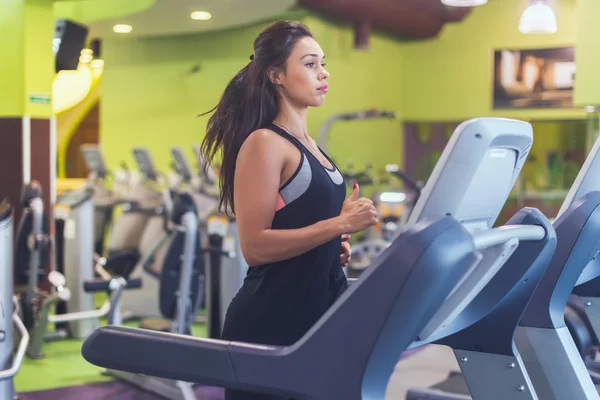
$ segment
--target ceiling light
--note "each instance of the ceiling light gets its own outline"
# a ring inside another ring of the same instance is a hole
[[[458,7],[467,7],[480,6],[486,4],[488,0],[441,0],[442,3],[447,6]]]
[[[191,13],[191,18],[194,20],[207,20],[211,19],[212,15],[208,12],[202,11],[195,11]]]
[[[116,33],[130,33],[132,30],[132,26],[123,24],[118,24],[113,27],[113,31]]]
[[[541,0],[534,0],[530,6],[524,11],[520,19],[519,28],[519,32],[526,34],[551,34],[557,32],[557,24],[556,17],[551,7],[550,7]]]

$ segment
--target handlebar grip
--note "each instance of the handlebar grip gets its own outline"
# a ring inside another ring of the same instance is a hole
[[[102,280],[98,279],[98,280],[85,281],[84,284],[84,291],[87,292],[95,292],[108,291],[112,280]]]
[[[126,282],[126,289],[138,289],[142,287],[142,279],[140,278],[129,278]]]
[[[99,279],[92,280],[84,282],[84,292],[95,292],[108,291],[112,289],[111,286],[113,279],[107,280]],[[125,289],[137,289],[142,287],[142,282],[141,278],[131,278],[126,280],[126,284]]]

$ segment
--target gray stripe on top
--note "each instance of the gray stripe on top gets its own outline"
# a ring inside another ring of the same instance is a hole
[[[326,168],[325,169],[326,171],[332,180],[336,185],[339,185],[343,183],[343,177],[339,170],[336,167],[334,172]]]
[[[300,197],[308,188],[312,179],[312,173],[310,165],[307,157],[303,155],[303,163],[299,171],[294,177],[280,192],[281,197],[284,201],[285,205],[289,204]]]

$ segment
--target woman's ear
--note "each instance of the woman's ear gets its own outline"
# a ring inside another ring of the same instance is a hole
[[[277,85],[277,86],[281,85],[281,72],[275,69],[271,69],[268,74],[269,78],[273,84]]]

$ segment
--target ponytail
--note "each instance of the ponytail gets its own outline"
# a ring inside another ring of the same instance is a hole
[[[266,75],[262,76],[253,71],[252,61],[237,73],[227,86],[217,106],[208,113],[215,111],[208,121],[206,135],[202,143],[202,151],[206,159],[204,166],[205,172],[218,153],[222,152],[222,162],[219,176],[220,192],[220,199],[219,208],[228,215],[233,215],[235,211],[233,186],[237,156],[243,143],[251,133],[269,123],[276,117],[278,109],[277,102],[277,95]]]

